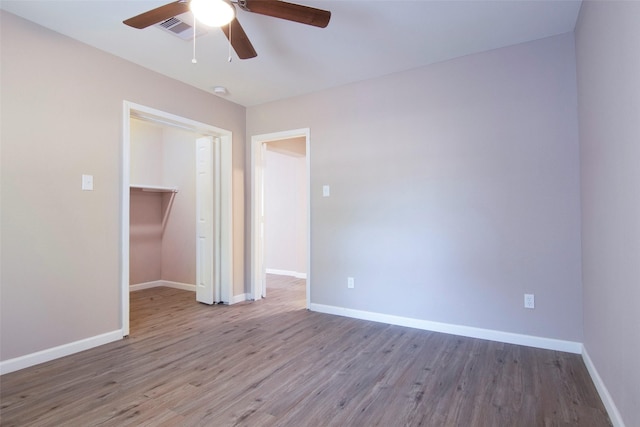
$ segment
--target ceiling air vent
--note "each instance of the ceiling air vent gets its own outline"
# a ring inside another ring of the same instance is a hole
[[[175,17],[172,17],[156,25],[159,28],[169,32],[175,35],[184,40],[192,40],[194,36],[194,31],[193,26]],[[198,27],[196,36],[199,37],[207,33]]]

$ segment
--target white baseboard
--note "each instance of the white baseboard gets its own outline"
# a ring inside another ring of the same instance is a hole
[[[168,287],[190,291],[195,292],[196,288],[195,285],[183,283],[164,280],[159,280],[131,285],[129,286],[130,292],[146,289],[157,287]]]
[[[310,310],[325,313],[401,326],[468,337],[533,347],[579,354],[582,353],[582,343],[513,333],[444,323],[443,323],[365,311],[312,303],[309,307]]]
[[[29,354],[0,362],[0,375],[16,371],[66,356],[102,345],[124,338],[121,329],[110,332],[55,347]]]
[[[305,279],[307,278],[307,274],[293,271],[286,270],[272,269],[267,268],[266,271],[267,274],[271,274],[289,276],[294,277],[300,279]]]
[[[614,427],[624,427],[625,425],[619,412],[608,390],[589,356],[585,347],[583,345],[582,357],[584,362],[601,399],[606,409],[610,419]]]

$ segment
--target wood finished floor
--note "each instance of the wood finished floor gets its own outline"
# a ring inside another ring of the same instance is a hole
[[[406,426],[610,426],[605,410],[579,355],[447,335],[305,311],[304,281],[270,275],[267,300],[227,306],[207,306],[196,303],[192,292],[161,287],[131,293],[131,333],[130,338],[0,377],[1,426]]]

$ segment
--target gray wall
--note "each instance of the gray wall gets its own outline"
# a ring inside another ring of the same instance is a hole
[[[277,270],[304,275],[307,271],[306,265],[307,261],[307,178],[306,157],[295,152],[277,151],[271,151],[269,142],[265,155],[264,185],[265,215],[265,263],[267,270]],[[306,143],[304,139],[296,144],[302,146],[302,153]]]
[[[579,169],[574,38],[569,34],[470,56],[398,74],[247,109],[247,135],[254,135],[310,127],[311,193],[311,303],[574,341],[582,341]],[[523,309],[523,293],[536,294],[536,310]],[[331,198],[322,198],[322,184],[331,184]],[[347,289],[347,276],[355,277],[356,289]]]
[[[168,127],[163,130],[164,143],[163,158],[163,186],[176,186],[179,190],[174,197],[173,203],[169,207],[170,199],[168,194],[163,194],[163,212],[168,212],[162,242],[162,270],[161,279],[176,282],[195,285],[196,281],[196,180],[196,158],[195,141],[200,135],[173,128]]]
[[[245,108],[120,59],[1,11],[1,76],[1,192],[2,196],[1,243],[0,360],[9,359],[120,329],[120,185],[123,99],[233,131],[234,239],[234,286],[236,294],[244,293],[244,180]],[[80,191],[81,174],[94,174],[95,192]]]
[[[635,426],[640,418],[640,243],[640,2],[592,2],[583,3],[576,31],[581,161],[584,318],[584,344],[587,352],[615,403],[626,425]]]
[[[576,31],[578,79],[576,83],[573,35],[565,35],[470,56],[374,80],[257,107],[245,109],[106,54],[1,11],[1,242],[0,359],[5,360],[119,329],[119,188],[122,99],[128,100],[234,131],[234,260],[235,294],[244,293],[244,203],[245,125],[249,135],[311,127],[312,302],[418,318],[584,342],[589,355],[628,426],[640,418],[640,367],[636,360],[640,350],[640,225],[639,160],[640,74],[640,4],[636,2],[584,2]],[[94,174],[95,192],[79,191],[81,173]],[[531,312],[522,308],[522,293],[535,292],[537,308]],[[332,185],[332,197],[321,198],[321,185]],[[356,289],[346,290],[346,276],[356,277]],[[580,146],[578,150],[577,111],[580,117]]]

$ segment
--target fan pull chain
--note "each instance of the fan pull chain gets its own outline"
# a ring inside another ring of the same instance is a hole
[[[231,21],[228,25],[229,36],[228,53],[228,61],[229,63],[232,62],[232,56],[231,52],[232,42],[231,44],[232,36],[232,28]]]
[[[196,36],[197,32],[196,27],[196,19],[194,15],[193,24],[193,54],[192,63],[195,64],[197,63],[196,54]]]

